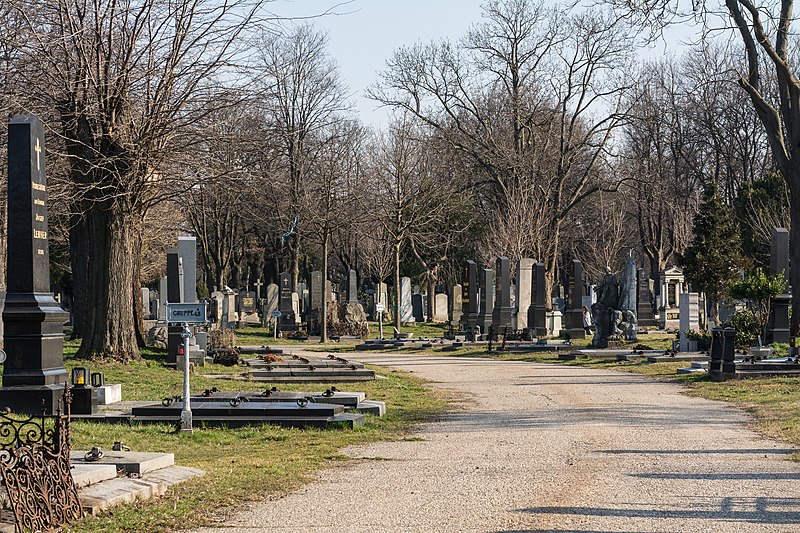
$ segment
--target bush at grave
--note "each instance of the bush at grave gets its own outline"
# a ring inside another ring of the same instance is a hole
[[[758,329],[758,323],[754,312],[749,309],[740,309],[733,314],[730,319],[722,324],[722,327],[730,327],[736,330],[736,335],[734,340],[736,347],[747,347],[755,345],[757,338],[756,332]]]
[[[232,349],[235,345],[235,335],[232,329],[220,328],[211,330],[209,336],[209,346],[213,349]]]

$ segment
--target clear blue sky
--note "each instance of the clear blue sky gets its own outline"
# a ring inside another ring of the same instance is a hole
[[[334,9],[341,15],[331,15],[313,20],[313,24],[328,33],[330,42],[330,54],[338,64],[342,77],[352,93],[356,110],[365,124],[380,127],[386,124],[387,111],[376,109],[376,103],[363,96],[364,90],[375,81],[377,72],[383,69],[386,61],[398,47],[439,38],[458,39],[466,33],[472,23],[480,20],[482,0],[352,0]],[[280,16],[308,16],[324,12],[337,4],[336,0],[277,0],[268,6],[271,11]]]

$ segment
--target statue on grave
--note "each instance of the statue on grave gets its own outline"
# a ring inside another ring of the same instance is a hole
[[[617,320],[615,319],[619,298],[619,285],[616,277],[611,271],[610,267],[606,266],[606,273],[601,282],[595,289],[597,296],[597,302],[591,306],[592,316],[596,330],[592,342],[592,346],[596,348],[608,348],[608,338],[617,333]]]

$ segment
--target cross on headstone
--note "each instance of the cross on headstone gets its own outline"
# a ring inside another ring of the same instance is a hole
[[[258,278],[255,284],[254,284],[256,288],[256,297],[257,301],[260,301],[260,296],[261,288],[263,285],[263,281],[262,283],[261,278]]]

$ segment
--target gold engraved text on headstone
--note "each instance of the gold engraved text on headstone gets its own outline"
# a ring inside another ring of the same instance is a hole
[[[34,199],[34,203],[35,205],[44,206],[45,204],[44,200],[38,199]]]
[[[35,190],[42,191],[46,191],[46,187],[45,185],[33,182],[32,184],[32,188]]]
[[[45,231],[39,230],[34,228],[33,231],[33,237],[36,239],[47,239],[47,232]]]
[[[38,222],[44,222],[45,218],[43,215],[37,214],[35,216],[35,220]]]
[[[40,141],[38,137],[37,136],[36,143],[34,150],[36,151],[37,157],[37,171],[41,171],[40,162],[40,158],[41,150]]]
[[[44,250],[42,249],[37,249],[37,253],[38,255],[42,255],[43,257],[44,253]]]

